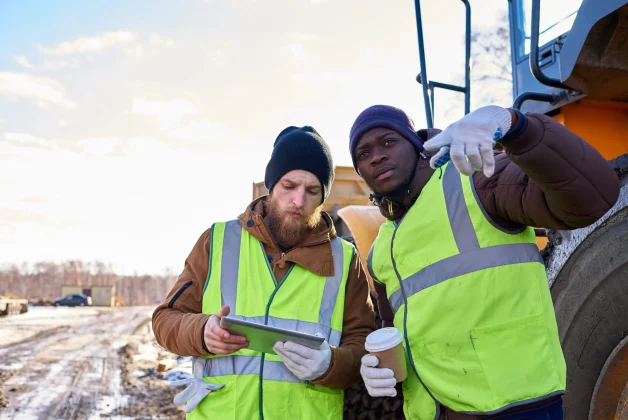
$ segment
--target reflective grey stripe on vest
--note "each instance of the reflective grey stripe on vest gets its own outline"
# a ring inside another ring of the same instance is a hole
[[[464,197],[460,174],[452,163],[449,163],[445,171],[443,182],[443,187],[448,217],[459,252],[460,254],[480,248],[477,238]]]
[[[343,277],[344,265],[344,254],[341,239],[336,238],[331,241],[332,252],[334,261],[334,275],[326,278],[321,304],[318,324],[292,319],[285,319],[268,316],[268,325],[300,331],[307,333],[314,334],[318,332],[324,335],[330,345],[340,346],[341,332],[330,328],[331,319]],[[230,305],[230,316],[241,319],[264,324],[265,316],[251,317],[236,316],[236,306],[237,284],[242,228],[236,219],[226,223],[224,235],[221,269],[221,297],[222,305]]]
[[[335,307],[343,277],[344,265],[344,255],[342,242],[338,237],[331,241],[332,252],[334,264],[334,275],[326,278],[319,314],[318,325],[322,327],[331,326],[333,312]],[[329,332],[319,331],[326,336],[328,343],[335,346],[339,346],[340,342],[340,335],[333,337],[336,342],[332,343],[331,329],[330,327]]]
[[[477,271],[499,266],[532,262],[543,263],[536,244],[526,243],[524,244],[511,244],[482,248],[463,254],[459,254],[430,265],[403,280],[402,285],[408,297],[429,287],[452,278]],[[390,302],[394,312],[404,303],[401,288],[390,295]]]
[[[231,314],[236,314],[237,279],[240,253],[241,235],[242,228],[237,220],[233,220],[226,223],[224,234],[221,267],[221,296],[222,306],[229,305]]]
[[[460,175],[452,162],[446,168],[443,183],[443,187],[449,221],[454,237],[460,253],[430,265],[402,280],[400,289],[394,292],[389,299],[394,313],[398,310],[404,302],[401,287],[405,292],[406,296],[409,297],[427,288],[452,278],[490,268],[507,265],[532,262],[543,263],[540,253],[536,244],[529,243],[500,245],[481,249],[464,198]]]
[[[367,259],[367,267],[370,275],[373,279],[379,282],[374,272],[374,270],[372,264],[373,255],[375,243],[374,241],[370,249]]]
[[[203,376],[207,377],[211,377],[231,375],[236,375],[259,374],[261,367],[261,356],[251,356],[235,355],[231,356],[216,357],[209,359],[202,359],[204,364],[203,369]],[[278,361],[264,360],[263,380],[274,380],[288,382],[305,383],[292,374],[283,363]]]

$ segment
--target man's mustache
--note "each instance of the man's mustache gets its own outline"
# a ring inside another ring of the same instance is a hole
[[[299,216],[303,216],[303,211],[295,208],[296,209],[290,209],[285,211],[286,214],[295,214],[295,213],[299,215]]]

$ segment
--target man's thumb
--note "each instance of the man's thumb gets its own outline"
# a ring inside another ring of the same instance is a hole
[[[227,305],[226,305],[222,307],[222,308],[217,315],[217,316],[221,318],[228,315],[230,312],[230,307]]]
[[[449,146],[451,143],[449,133],[443,131],[432,138],[428,141],[424,143],[424,149],[428,151],[432,151],[437,150],[444,146]]]

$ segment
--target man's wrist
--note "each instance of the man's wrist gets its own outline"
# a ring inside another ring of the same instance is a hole
[[[502,138],[498,140],[498,143],[502,145],[507,147],[509,143],[516,139],[524,132],[527,127],[528,123],[527,117],[518,110],[508,109],[512,117],[512,125],[510,129]]]
[[[206,325],[209,320],[210,317],[208,317],[206,321],[203,325],[201,329],[201,344],[205,355],[211,355],[214,354],[210,352],[207,347],[205,341],[205,329]]]
[[[323,381],[329,374],[334,364],[335,348],[335,347],[330,346],[331,354],[330,361],[328,366],[325,372],[320,376],[319,377],[312,380],[310,382],[317,384],[321,381]]]

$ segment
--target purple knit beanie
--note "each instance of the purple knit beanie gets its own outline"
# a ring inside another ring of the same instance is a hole
[[[418,155],[423,151],[423,142],[421,138],[417,133],[413,120],[402,109],[387,105],[375,105],[366,109],[358,116],[353,125],[350,132],[350,152],[353,162],[354,167],[357,171],[355,152],[358,142],[364,133],[373,128],[382,127],[391,129],[397,132],[409,141],[414,147]]]

